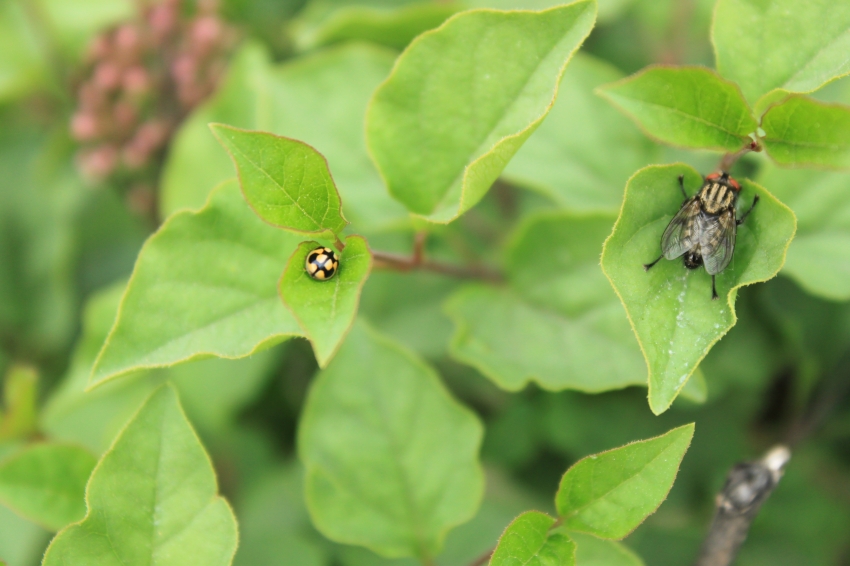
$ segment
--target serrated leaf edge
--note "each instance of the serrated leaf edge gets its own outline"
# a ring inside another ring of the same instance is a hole
[[[610,538],[602,536],[595,532],[587,531],[572,527],[568,529],[580,533],[592,535],[603,540],[622,540],[630,534],[651,515],[655,513],[660,506],[665,500],[676,480],[683,460],[692,441],[695,430],[695,423],[689,423],[672,429],[664,433],[651,438],[632,441],[626,444],[583,457],[570,466],[563,474],[559,483],[555,498],[556,510],[557,508],[557,496],[561,488],[561,484],[568,473],[582,462],[589,459],[595,458],[601,455],[623,449],[636,444],[640,444],[654,441],[681,430],[690,429],[686,446],[677,464],[676,469],[669,487],[664,496],[658,503],[652,511],[646,515],[643,520],[627,533],[621,537],[617,538]],[[560,518],[565,519],[573,515],[562,515],[558,512]],[[669,446],[661,451],[663,454]],[[652,461],[658,458],[660,455],[652,459]]]

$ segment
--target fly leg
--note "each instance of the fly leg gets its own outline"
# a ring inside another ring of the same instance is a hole
[[[643,266],[645,271],[649,271],[650,267],[651,268],[657,263],[665,256],[663,254],[660,256],[655,260],[648,264],[644,264]]]
[[[683,180],[684,176],[683,174],[678,176],[678,180],[680,187],[682,193],[685,201],[687,201],[689,198],[686,191],[684,187],[684,183]]]
[[[712,300],[716,300],[718,299],[718,295],[716,289],[715,279],[715,275],[712,275]]]
[[[756,195],[750,208],[745,212],[741,218],[736,221],[738,226],[739,225],[743,224],[746,219],[755,207],[756,205],[759,201],[759,197],[760,196]]]

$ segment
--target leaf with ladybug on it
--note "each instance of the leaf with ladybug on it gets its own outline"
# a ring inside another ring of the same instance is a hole
[[[761,187],[747,180],[739,180],[742,187],[737,206],[739,219],[751,205],[756,194],[760,197],[759,204],[743,224],[738,226],[733,255],[727,267],[716,276],[716,287],[721,300],[711,301],[711,276],[702,268],[691,270],[684,267],[682,258],[661,261],[646,273],[643,266],[657,258],[661,252],[662,234],[683,205],[678,176],[684,174],[684,188],[691,197],[702,187],[702,177],[684,163],[665,166],[651,166],[638,171],[628,183],[620,215],[603,248],[602,267],[626,309],[649,369],[649,404],[656,415],[667,409],[709,350],[736,322],[734,303],[738,287],[768,280],[776,275],[784,262],[787,249],[796,229],[796,220],[792,211]]]
[[[371,270],[372,258],[366,240],[360,236],[349,236],[342,251],[336,253],[314,241],[302,242],[291,256],[279,283],[279,293],[284,303],[293,314],[312,345],[317,361],[321,367],[325,367],[333,356],[353,324],[358,308],[362,288]],[[312,272],[308,271],[310,265],[316,266],[319,256],[329,256],[318,262],[322,265]],[[336,268],[332,269],[330,254],[336,254]],[[315,277],[320,270],[325,278]]]

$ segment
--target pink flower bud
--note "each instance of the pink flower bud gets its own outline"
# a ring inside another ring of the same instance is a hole
[[[94,81],[97,86],[105,90],[110,91],[116,89],[119,85],[121,81],[121,73],[117,66],[108,62],[103,62],[96,67],[94,75]]]
[[[150,90],[151,84],[150,76],[145,68],[139,65],[135,65],[124,72],[122,83],[125,90],[132,95],[141,95],[145,94]]]
[[[119,27],[116,31],[114,37],[115,47],[123,54],[135,56],[140,50],[142,41],[139,31],[134,24],[126,24]]]
[[[200,51],[205,53],[211,51],[222,37],[222,23],[216,16],[208,15],[199,18],[192,23],[190,37],[194,47]]]
[[[152,7],[147,16],[148,21],[152,31],[156,37],[161,39],[167,37],[176,29],[179,15],[179,9],[167,2],[162,2]]]
[[[198,61],[191,55],[187,54],[179,55],[172,64],[171,69],[173,79],[179,84],[192,82],[196,79],[198,71]]]
[[[97,120],[93,115],[83,112],[78,112],[71,118],[71,135],[78,141],[89,141],[97,138],[100,133]]]
[[[148,163],[149,157],[149,152],[142,148],[132,142],[126,146],[122,152],[122,162],[129,170],[137,170],[143,168]]]
[[[106,106],[107,98],[107,93],[92,81],[81,84],[79,89],[78,96],[80,107],[89,110],[96,111],[102,109]]]
[[[159,120],[152,120],[141,125],[133,139],[132,143],[149,152],[153,152],[161,148],[167,140],[170,130],[166,122]]]
[[[84,175],[90,179],[95,180],[102,180],[106,178],[114,171],[117,164],[117,151],[112,145],[102,145],[98,147],[80,154],[78,160],[79,167]]]

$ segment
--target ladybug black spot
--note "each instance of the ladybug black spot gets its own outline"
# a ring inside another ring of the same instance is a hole
[[[314,279],[320,281],[324,281],[333,278],[337,271],[339,264],[338,258],[336,254],[332,249],[325,247],[318,247],[311,251],[307,256],[305,262],[305,269],[308,275]]]

